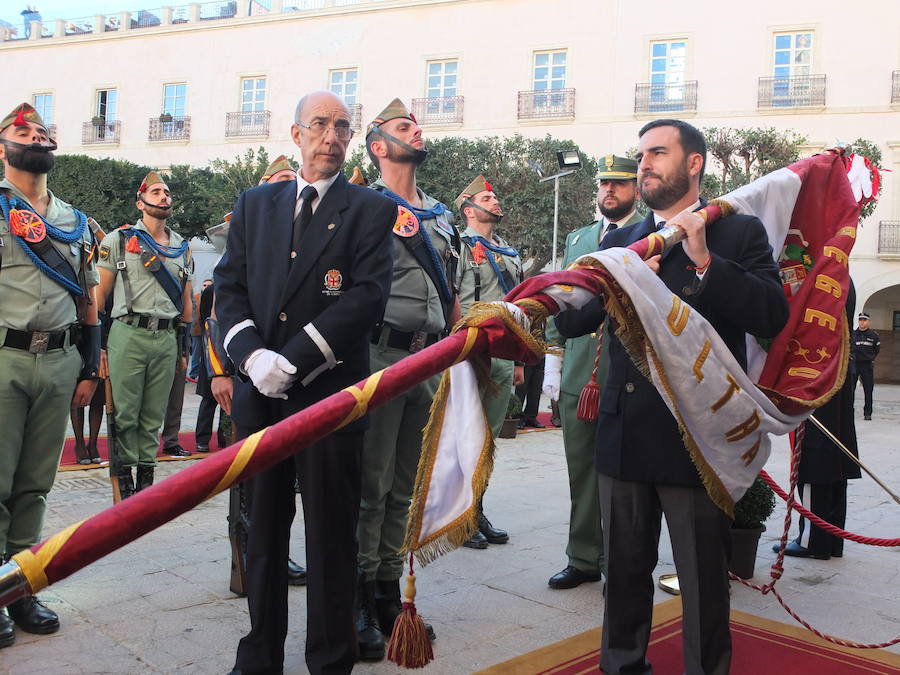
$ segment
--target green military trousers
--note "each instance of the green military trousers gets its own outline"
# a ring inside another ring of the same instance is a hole
[[[435,375],[371,412],[369,416],[370,426],[365,436],[362,458],[362,486],[358,533],[359,546],[358,563],[367,580],[393,581],[402,578],[405,558],[399,553],[407,530],[407,520],[421,449],[423,430],[428,421],[431,403],[440,381],[440,375]],[[373,372],[383,369],[410,355],[408,351],[373,344],[370,349],[370,364]]]
[[[598,485],[598,476],[594,463],[596,423],[582,420],[577,417],[578,396],[561,391],[559,402],[565,452],[568,469],[571,503],[568,544],[566,551],[570,565],[584,572],[605,572],[605,564]]]
[[[512,390],[514,363],[508,360],[492,358],[490,376],[496,387],[495,392],[486,394],[482,400],[487,418],[494,438],[498,437],[506,415]]]
[[[2,425],[0,436],[0,554],[11,556],[39,542],[46,508],[46,497],[53,485],[65,439],[71,403],[82,360],[74,345],[38,354],[8,347],[0,347],[0,418]],[[0,345],[5,337],[5,329],[0,329]]]
[[[107,351],[118,435],[118,450],[122,467],[155,466],[159,439],[158,435],[164,416],[173,380],[177,357],[175,330],[171,328],[155,331],[126,324],[114,319],[109,335]]]

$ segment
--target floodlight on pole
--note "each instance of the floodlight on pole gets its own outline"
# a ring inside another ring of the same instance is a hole
[[[539,182],[554,181],[554,209],[553,226],[551,271],[557,271],[558,215],[559,217],[559,178],[573,174],[581,165],[581,161],[579,156],[577,150],[561,150],[556,153],[559,167],[563,170],[551,176],[539,178]],[[541,173],[533,166],[532,167],[540,177]]]

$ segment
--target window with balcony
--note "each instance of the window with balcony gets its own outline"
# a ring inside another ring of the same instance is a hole
[[[773,37],[773,65],[772,76],[760,79],[758,105],[762,107],[820,106],[825,104],[825,75],[813,75],[814,31],[806,31],[775,33]]]
[[[267,81],[265,77],[246,77],[241,79],[240,87],[241,95],[240,112],[226,114],[226,136],[268,136],[269,128],[270,112],[266,108]]]
[[[40,93],[33,96],[33,106],[44,122],[48,126],[53,125],[54,121],[53,93]]]
[[[684,38],[650,42],[650,60],[649,83],[640,83],[636,85],[635,96],[635,112],[654,112],[696,110],[697,82],[685,80],[687,46],[687,42]]]
[[[348,107],[351,120],[351,128],[355,131],[360,131],[362,123],[361,105],[358,101],[358,87],[359,81],[357,68],[346,68],[329,70],[329,90],[342,99]]]
[[[148,141],[162,141],[187,140],[190,136],[190,117],[185,115],[186,93],[187,84],[183,83],[163,84],[162,113],[156,118],[151,118],[149,122]]]
[[[101,89],[96,92],[94,115],[90,122],[83,123],[83,144],[112,143],[118,143],[120,139],[120,123],[117,119],[117,89]]]
[[[413,113],[421,124],[461,124],[463,119],[463,96],[457,96],[459,64],[458,59],[429,61],[426,65],[426,77],[425,98],[413,98]]]
[[[533,90],[519,92],[518,118],[523,119],[563,117],[574,117],[574,89],[566,88],[567,64],[567,50],[534,51],[532,66],[532,74]]]

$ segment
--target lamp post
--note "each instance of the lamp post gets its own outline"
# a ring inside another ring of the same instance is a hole
[[[559,168],[563,170],[551,176],[539,178],[539,182],[554,181],[554,206],[551,271],[557,271],[557,253],[558,231],[559,203],[559,178],[573,174],[581,165],[581,161],[576,150],[561,150],[556,152]],[[540,175],[540,171],[536,169]]]

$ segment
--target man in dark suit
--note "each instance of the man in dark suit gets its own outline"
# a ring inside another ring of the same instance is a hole
[[[330,92],[316,92],[303,97],[297,107],[291,132],[304,160],[297,180],[266,184],[242,193],[234,208],[225,255],[215,270],[216,312],[225,336],[224,345],[240,377],[234,390],[233,421],[241,438],[307,407],[369,375],[368,343],[373,325],[380,320],[390,288],[392,269],[389,234],[398,214],[394,203],[375,191],[349,184],[340,171],[352,133],[347,106]],[[353,610],[357,550],[356,531],[360,500],[360,457],[365,419],[355,422],[250,480],[251,514],[247,556],[247,591],[252,630],[239,643],[234,673],[282,673],[287,625],[287,560],[290,526],[295,513],[294,462],[299,476],[305,521],[308,566],[306,663],[311,673],[350,673],[356,656]]]
[[[662,513],[666,516],[682,594],[685,669],[688,674],[726,675],[730,666],[729,599],[727,568],[730,520],[709,498],[683,444],[677,423],[652,383],[638,371],[615,336],[610,334],[610,368],[600,401],[595,458],[599,475],[600,504],[608,571],[601,651],[601,669],[608,674],[652,672],[646,657],[653,602],[653,570],[656,564]],[[664,222],[681,228],[687,236],[683,244],[647,261],[667,287],[710,321],[742,366],[746,368],[745,333],[763,337],[775,336],[786,322],[788,309],[765,229],[755,217],[733,215],[704,228],[704,219],[691,213],[700,207],[699,189],[706,158],[706,143],[698,129],[677,119],[650,122],[640,131],[638,177],[641,196],[653,212],[637,225],[612,231],[604,238],[600,248],[625,247],[657,229]],[[561,313],[555,323],[564,337],[574,337],[594,331],[606,315],[597,299],[581,310]]]

